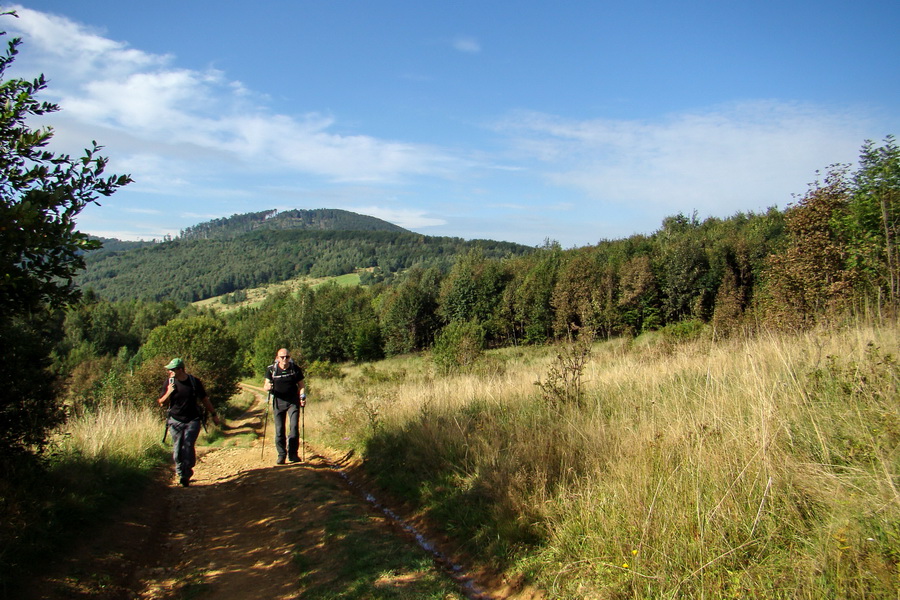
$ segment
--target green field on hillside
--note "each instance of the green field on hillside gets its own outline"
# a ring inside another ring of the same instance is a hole
[[[360,285],[360,276],[358,272],[334,277],[314,278],[304,277],[290,280],[277,284],[268,284],[245,290],[242,290],[247,299],[235,302],[228,299],[235,298],[234,294],[226,294],[194,302],[193,305],[199,308],[210,308],[218,312],[226,312],[245,307],[256,307],[269,296],[286,289],[293,292],[305,285],[313,289],[332,283],[339,286],[349,287]]]

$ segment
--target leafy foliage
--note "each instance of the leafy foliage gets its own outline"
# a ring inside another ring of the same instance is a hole
[[[860,167],[853,179],[854,192],[849,200],[848,218],[842,225],[847,231],[849,242],[850,263],[864,279],[869,292],[886,296],[892,302],[900,301],[900,150],[893,136],[887,136],[882,147],[876,147],[872,141],[867,141],[862,148],[860,159]]]
[[[0,344],[4,349],[4,367],[0,373],[0,458],[34,449],[40,449],[45,442],[47,433],[62,422],[65,415],[56,398],[56,381],[48,371],[48,345],[53,336],[53,329],[41,315],[7,315],[0,317]],[[0,472],[0,480],[5,475]]]
[[[416,268],[398,285],[384,291],[380,297],[380,319],[385,352],[390,355],[397,355],[426,349],[430,347],[440,323],[437,315],[438,301],[438,290],[442,279],[438,270],[433,268],[426,271]]]
[[[213,402],[224,402],[238,391],[240,371],[237,359],[238,353],[238,342],[227,330],[224,323],[208,316],[198,316],[181,319],[176,319],[152,331],[142,349],[144,362],[142,366],[148,397],[162,384],[166,375],[162,368],[172,357],[181,357],[186,363],[186,370],[201,379],[208,394]]]
[[[16,57],[21,40],[14,37],[0,56],[0,234],[0,344],[4,349],[4,374],[0,383],[0,454],[16,453],[42,447],[47,432],[61,422],[62,414],[55,400],[52,375],[48,371],[52,334],[51,311],[77,299],[78,291],[72,283],[76,272],[84,266],[83,252],[97,245],[75,229],[75,217],[99,196],[108,196],[131,181],[128,176],[103,176],[107,160],[97,154],[101,148],[95,143],[79,158],[55,154],[46,148],[52,136],[51,128],[31,129],[25,121],[31,117],[48,115],[58,110],[58,105],[39,101],[35,96],[47,87],[43,75],[31,81],[3,78]]]
[[[523,342],[533,344],[544,343],[553,336],[554,309],[552,303],[552,295],[555,287],[562,258],[562,251],[558,243],[552,244],[548,242],[533,258],[525,257],[508,261],[508,268],[512,275],[503,292],[502,303],[499,309],[500,318],[506,325],[504,332],[509,343]]]
[[[134,298],[191,302],[269,283],[275,283],[301,276],[320,277],[343,275],[359,269],[376,268],[383,274],[393,274],[416,266],[449,269],[454,257],[474,247],[481,248],[486,256],[496,258],[512,253],[523,254],[532,251],[528,247],[505,242],[481,241],[465,241],[458,238],[427,237],[407,232],[287,229],[283,230],[259,230],[233,237],[175,240],[119,253],[89,253],[86,258],[87,268],[78,279],[79,286],[95,290],[98,295],[110,300],[122,300]]]
[[[774,310],[781,323],[792,326],[807,326],[828,309],[836,308],[850,297],[856,273],[847,266],[848,248],[847,239],[836,225],[846,213],[849,193],[846,176],[843,169],[834,169],[821,186],[815,187],[793,207],[787,211],[788,244],[784,252],[769,257],[768,290],[771,295]]]
[[[438,373],[445,375],[456,372],[464,372],[471,369],[483,355],[485,333],[483,329],[476,321],[453,321],[442,330],[435,341],[432,351],[432,359]]]

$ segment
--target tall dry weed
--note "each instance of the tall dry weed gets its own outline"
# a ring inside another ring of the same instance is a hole
[[[394,400],[381,414],[385,428],[368,452],[391,454],[381,465],[446,523],[488,551],[513,557],[557,597],[607,596],[612,597],[890,597],[900,586],[897,564],[900,557],[900,401],[898,327],[859,326],[845,330],[682,344],[597,344],[583,371],[580,404],[561,405],[545,400],[533,384],[553,367],[552,354],[527,362],[507,351],[504,369],[490,380],[471,375],[436,378],[420,373],[389,385]],[[461,499],[467,508],[458,515],[453,509]]]
[[[74,454],[90,459],[100,459],[123,458],[127,460],[140,460],[149,454],[151,450],[159,445],[163,435],[164,422],[160,412],[149,407],[143,407],[126,404],[105,404],[92,411],[82,413],[71,419],[57,437],[57,443],[64,454]]]

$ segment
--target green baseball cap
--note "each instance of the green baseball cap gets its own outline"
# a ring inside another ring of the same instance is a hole
[[[173,358],[164,368],[168,370],[174,370],[180,368],[184,368],[184,361],[180,358]]]

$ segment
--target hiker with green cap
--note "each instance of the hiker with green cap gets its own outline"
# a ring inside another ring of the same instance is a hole
[[[162,407],[168,407],[167,427],[173,443],[173,457],[178,481],[182,486],[187,487],[193,474],[193,468],[196,462],[195,444],[201,428],[205,408],[206,414],[210,415],[216,424],[221,423],[200,380],[186,372],[184,361],[180,358],[174,358],[164,367],[168,372],[168,379],[161,389],[161,396],[157,403]]]

